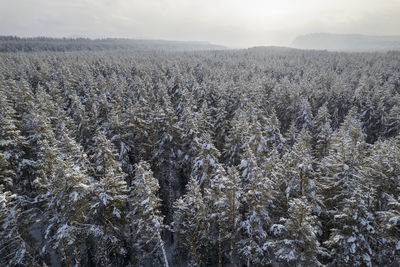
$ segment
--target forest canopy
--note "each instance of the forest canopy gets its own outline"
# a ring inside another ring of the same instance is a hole
[[[21,48],[13,45],[14,38],[0,38],[0,51],[42,51],[27,53],[0,53],[0,266],[169,266],[377,266],[400,265],[400,53],[341,53],[275,48],[215,51],[138,51],[122,49],[110,51],[85,51],[86,39],[64,42],[45,39],[21,40]],[[64,53],[53,51],[84,50]],[[109,41],[99,42],[106,48]]]
[[[102,51],[125,50],[135,50],[144,51],[155,50],[178,51],[214,50],[220,50],[225,49],[225,47],[204,42],[186,41],[149,40],[143,39],[104,38],[102,39],[76,38],[61,38],[39,37],[24,38],[13,36],[0,36],[0,52],[29,52],[50,51],[57,52],[80,51]]]

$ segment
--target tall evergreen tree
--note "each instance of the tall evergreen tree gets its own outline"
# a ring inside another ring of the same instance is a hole
[[[270,239],[269,230],[271,223],[270,210],[273,206],[274,190],[272,182],[265,171],[258,166],[253,154],[246,149],[240,167],[245,183],[244,182],[245,189],[243,193],[244,216],[240,225],[241,233],[240,240],[238,241],[239,253],[241,257],[246,263],[248,265],[262,265],[271,264],[272,260],[270,256],[268,247],[264,247],[264,244]]]
[[[3,266],[20,266],[24,265],[37,266],[41,266],[30,253],[31,249],[31,244],[25,241],[22,231],[25,231],[21,227],[20,221],[22,220],[22,210],[19,204],[19,197],[9,191],[5,191],[2,185],[0,185],[0,264]]]
[[[312,215],[312,208],[308,203],[305,197],[300,198],[293,198],[289,203],[288,217],[282,220],[284,226],[278,227],[276,225],[271,229],[275,229],[275,234],[278,238],[267,243],[266,246],[271,247],[274,253],[276,264],[280,264],[290,266],[323,266],[319,259],[319,255],[327,254],[321,246],[318,240],[318,221],[316,216]]]
[[[65,132],[59,148],[46,148],[55,150],[48,153],[55,153],[54,162],[52,167],[51,174],[36,180],[42,193],[37,196],[44,203],[45,211],[41,216],[48,222],[45,237],[48,241],[48,248],[58,249],[63,256],[65,265],[69,266],[71,255],[74,250],[73,256],[76,264],[80,262],[79,256],[76,252],[81,242],[80,238],[84,236],[85,231],[86,215],[89,211],[89,203],[90,191],[89,178],[85,168],[87,163],[86,156],[78,145]]]
[[[89,230],[98,242],[99,255],[102,260],[102,265],[107,266],[111,265],[110,256],[112,251],[122,254],[127,253],[120,243],[122,236],[122,226],[125,215],[125,208],[128,196],[127,187],[121,167],[120,163],[116,161],[116,153],[112,146],[111,142],[107,139],[103,132],[98,130],[93,140],[94,146],[91,152],[90,159],[92,166],[92,170],[91,174],[94,176],[91,182],[92,192],[90,202],[90,214],[92,214],[92,225]]]
[[[347,116],[345,120],[337,131],[333,133],[328,152],[329,152],[328,156],[323,159],[321,165],[322,174],[320,178],[322,193],[324,196],[324,202],[328,212],[331,212],[338,207],[342,207],[346,200],[349,199],[358,182],[358,169],[365,164],[365,156],[367,152],[367,145],[365,141],[365,136],[362,130],[360,121],[356,118],[356,109],[352,109]]]
[[[132,182],[129,199],[130,208],[129,215],[132,232],[132,239],[137,250],[137,257],[140,263],[143,263],[147,257],[151,266],[153,263],[153,259],[158,253],[156,252],[161,252],[163,257],[163,264],[168,267],[168,261],[164,245],[164,242],[161,237],[164,226],[163,221],[163,217],[160,212],[160,203],[161,201],[157,194],[159,187],[158,181],[154,178],[150,166],[147,162],[142,161],[135,165],[135,176]]]
[[[328,152],[328,147],[332,132],[330,114],[328,113],[328,109],[325,103],[323,106],[318,109],[318,112],[314,119],[313,124],[313,128],[312,132],[313,140],[314,154],[317,159],[321,159],[326,156],[327,156]]]
[[[373,249],[376,241],[376,222],[374,216],[368,209],[368,204],[362,185],[360,185],[353,191],[353,195],[344,205],[343,211],[340,212],[334,216],[335,225],[331,233],[329,240],[324,243],[331,249],[333,257],[332,265],[335,266],[340,265],[363,266],[372,266],[376,253]]]
[[[218,266],[222,266],[224,249],[224,243],[229,240],[230,243],[230,249],[228,249],[230,256],[230,261],[233,267],[236,261],[236,241],[241,219],[239,211],[242,192],[240,185],[240,179],[237,171],[234,167],[228,168],[228,173],[221,164],[218,164],[217,168],[210,182],[210,187],[205,189],[205,196],[210,214],[210,215],[213,220],[217,238],[215,239],[210,236],[210,239],[216,241],[218,253]]]
[[[209,241],[210,219],[207,213],[207,208],[200,190],[200,187],[197,181],[192,177],[186,187],[186,194],[174,202],[174,219],[173,226],[174,231],[178,233],[180,237],[178,242],[185,247],[191,254],[193,266],[201,266],[205,261],[205,257],[206,253],[209,248],[207,245]]]

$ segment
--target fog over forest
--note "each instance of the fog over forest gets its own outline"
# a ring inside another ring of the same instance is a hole
[[[314,33],[358,34],[382,36],[400,35],[400,1],[396,0],[338,0],[334,1],[326,0],[279,0],[250,0],[246,1],[238,0],[112,0],[40,0],[30,1],[18,0],[14,1],[0,0],[0,35],[14,35],[22,37],[35,37],[39,36],[56,37],[157,39],[187,41],[204,41],[233,48],[246,48],[256,46],[289,46],[297,36]]]

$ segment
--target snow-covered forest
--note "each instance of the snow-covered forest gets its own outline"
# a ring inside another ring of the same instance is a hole
[[[351,266],[399,266],[400,259],[400,53],[339,53],[278,48],[255,48],[243,50],[209,51],[101,51],[0,53],[0,266]]]

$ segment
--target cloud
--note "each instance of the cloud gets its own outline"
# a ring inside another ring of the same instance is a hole
[[[273,45],[288,45],[298,35],[313,32],[380,34],[394,35],[399,34],[400,18],[397,13],[400,8],[400,0],[356,0],[352,1],[342,0],[331,1],[325,0],[198,0],[73,0],[66,1],[55,0],[0,0],[0,35],[36,36],[55,36],[119,37],[185,40],[202,40],[232,46]]]

